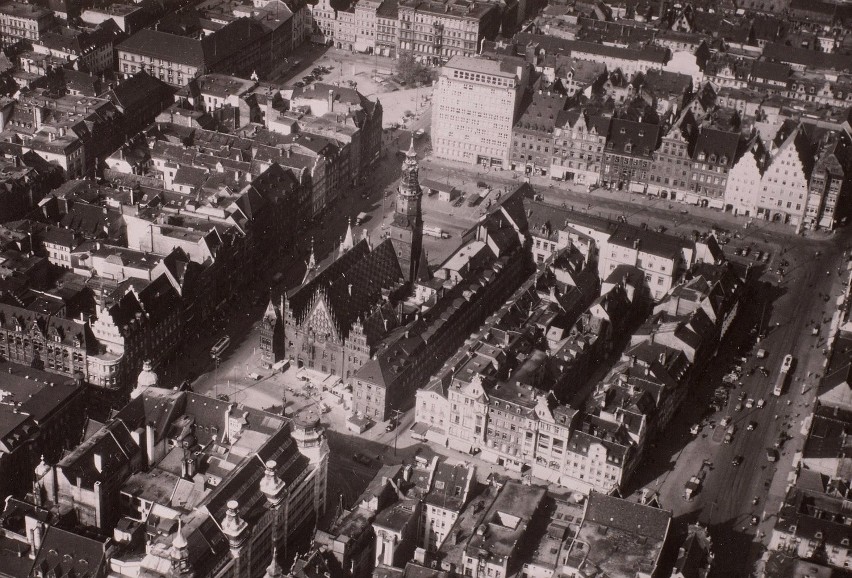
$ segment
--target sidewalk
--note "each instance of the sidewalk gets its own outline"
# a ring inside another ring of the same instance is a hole
[[[597,187],[590,192],[585,185],[578,185],[541,176],[528,176],[507,170],[489,168],[436,158],[430,155],[422,161],[424,176],[428,177],[429,169],[447,172],[454,181],[473,184],[477,180],[514,187],[528,181],[544,197],[545,201],[553,204],[576,203],[575,209],[582,210],[593,199],[628,204],[636,207],[638,211],[632,215],[626,215],[629,223],[632,216],[652,207],[662,210],[669,209],[666,214],[675,221],[685,225],[697,218],[702,225],[720,224],[734,230],[740,230],[743,238],[756,238],[761,232],[796,237],[794,226],[737,216],[731,213],[669,200],[653,196]],[[832,231],[805,231],[803,237],[816,240],[824,240],[834,236]],[[601,214],[600,206],[592,201],[592,206]],[[752,224],[745,230],[744,225],[751,220]]]

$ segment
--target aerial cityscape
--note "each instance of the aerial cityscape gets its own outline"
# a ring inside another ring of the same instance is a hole
[[[0,0],[0,578],[852,578],[852,30],[850,0],[229,0]]]

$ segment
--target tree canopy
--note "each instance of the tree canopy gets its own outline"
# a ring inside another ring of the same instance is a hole
[[[407,85],[426,85],[431,83],[434,78],[434,70],[427,65],[418,62],[412,53],[408,52],[402,52],[399,57],[396,63],[395,75],[398,81]]]

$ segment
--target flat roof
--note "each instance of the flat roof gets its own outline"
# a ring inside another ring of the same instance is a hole
[[[444,66],[445,69],[456,69],[476,73],[482,73],[507,78],[516,79],[516,72],[506,70],[502,61],[459,55],[455,55]]]

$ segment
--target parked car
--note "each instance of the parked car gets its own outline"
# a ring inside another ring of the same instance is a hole
[[[385,429],[386,432],[390,432],[394,430],[396,427],[396,423],[392,421],[390,422],[389,422]]]
[[[758,425],[757,422],[752,421],[748,423],[747,430],[749,431],[753,431],[757,426]]]
[[[371,458],[360,453],[355,453],[352,460],[363,465],[368,466],[372,464],[372,460]]]

